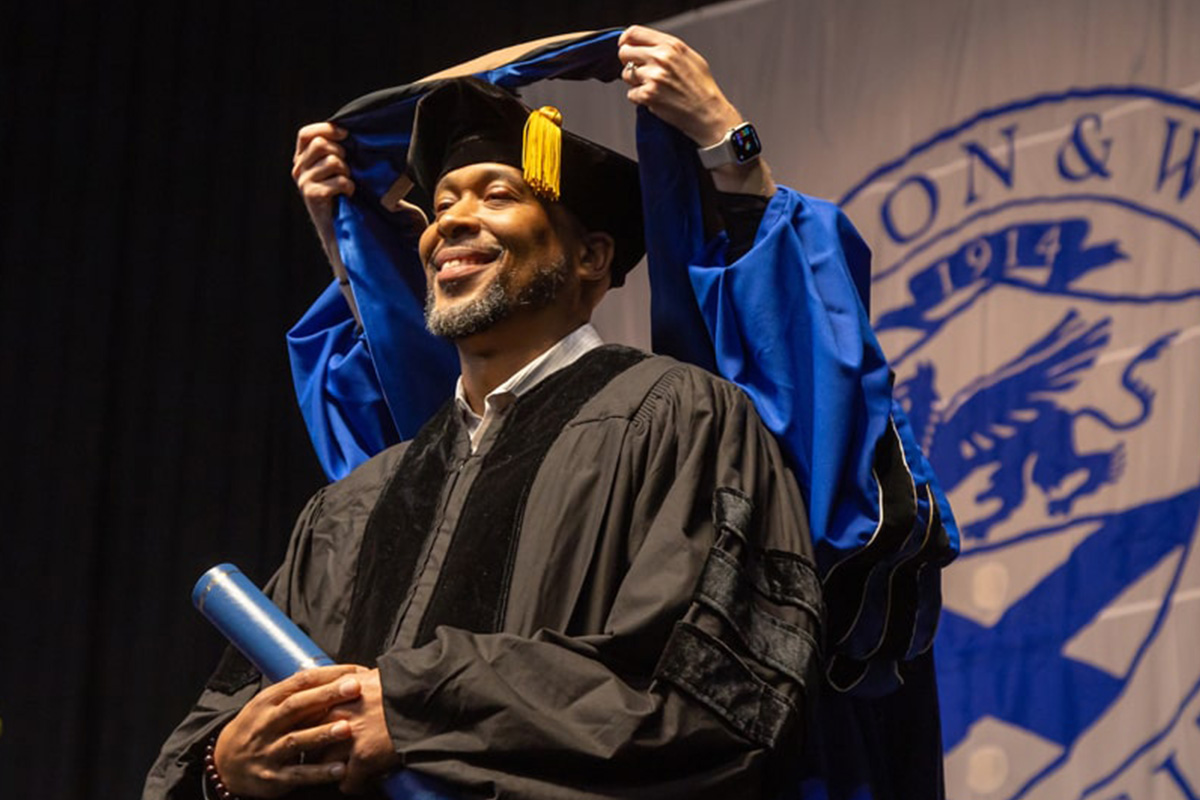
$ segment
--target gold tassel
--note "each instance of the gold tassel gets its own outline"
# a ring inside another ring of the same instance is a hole
[[[560,199],[561,151],[562,145],[562,116],[558,109],[551,106],[544,106],[530,113],[525,126],[523,137],[523,163],[524,179],[537,195],[547,200],[556,201]]]

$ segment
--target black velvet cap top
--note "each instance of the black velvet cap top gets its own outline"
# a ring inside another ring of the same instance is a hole
[[[416,184],[431,195],[440,177],[453,170],[473,163],[495,162],[523,169],[523,132],[531,110],[507,90],[472,77],[449,79],[423,97],[417,105],[408,155],[408,172]],[[608,233],[616,240],[611,285],[620,286],[626,273],[636,265],[645,252],[640,187],[636,161],[563,129],[561,151],[560,202],[580,219],[587,230]]]

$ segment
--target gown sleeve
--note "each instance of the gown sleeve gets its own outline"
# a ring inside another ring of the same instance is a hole
[[[654,350],[707,366],[746,391],[795,470],[806,504],[829,611],[829,679],[836,688],[873,697],[888,693],[903,683],[903,665],[930,649],[940,609],[940,570],[958,551],[958,532],[942,490],[913,436],[902,408],[892,398],[892,375],[866,314],[870,269],[869,251],[845,215],[834,205],[781,187],[769,202],[750,250],[732,263],[725,263],[726,236],[705,236],[697,162],[690,141],[646,112],[640,114],[638,131],[651,285]]]
[[[781,754],[797,753],[805,727],[807,685],[819,680],[821,601],[801,499],[777,447],[744,397],[733,386],[704,377],[717,396],[662,391],[635,416],[618,446],[630,455],[617,483],[637,490],[607,508],[627,533],[628,563],[614,585],[600,632],[578,635],[541,629],[527,636],[508,633],[478,634],[443,626],[424,647],[391,649],[379,658],[386,712],[395,747],[408,767],[452,781],[473,796],[559,799],[768,797]],[[548,458],[542,472],[560,469]]]

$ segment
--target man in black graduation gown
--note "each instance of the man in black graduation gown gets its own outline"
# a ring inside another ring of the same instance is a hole
[[[804,728],[804,684],[816,679],[821,608],[802,500],[776,445],[741,390],[694,367],[601,342],[587,320],[602,296],[640,257],[641,216],[635,164],[565,131],[556,157],[554,113],[532,113],[502,90],[467,78],[448,82],[428,95],[418,109],[408,168],[432,198],[433,219],[419,240],[429,286],[428,327],[455,342],[463,369],[456,396],[410,441],[389,449],[314,496],[298,521],[284,562],[268,592],[338,662],[269,686],[241,659],[227,655],[193,710],[167,742],[147,781],[145,797],[330,795],[371,789],[386,773],[407,769],[442,779],[461,797],[574,798],[720,798],[765,796],[778,767],[797,755]]]

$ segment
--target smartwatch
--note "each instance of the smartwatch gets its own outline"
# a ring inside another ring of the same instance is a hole
[[[762,151],[762,146],[754,126],[749,122],[744,122],[729,129],[720,141],[708,147],[699,148],[697,152],[703,167],[710,170],[729,164],[745,164],[759,157]]]

